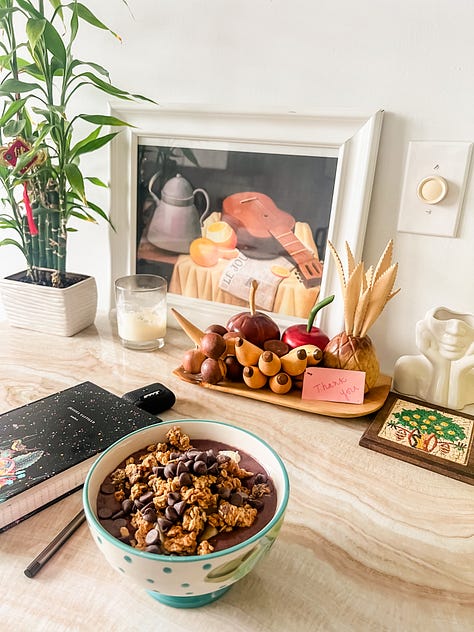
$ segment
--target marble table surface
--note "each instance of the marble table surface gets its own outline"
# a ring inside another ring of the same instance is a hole
[[[206,389],[180,381],[173,373],[190,341],[180,331],[169,329],[164,349],[150,353],[126,350],[119,344],[114,325],[103,315],[89,328],[71,338],[35,333],[0,324],[0,413],[88,379],[118,395],[152,382],[162,382],[175,392],[177,400],[173,408],[160,416],[165,419],[202,418],[223,420],[243,426],[261,436],[277,450],[287,466],[291,485],[291,495],[282,532],[267,557],[218,601],[199,609],[181,610],[162,605],[128,582],[105,563],[84,524],[33,580],[22,574],[28,564],[81,507],[81,493],[76,493],[0,535],[1,621],[15,632],[29,631],[140,630],[247,632],[286,631],[361,631],[446,632],[474,630],[474,487],[360,447],[358,443],[369,418],[338,419],[311,414]]]

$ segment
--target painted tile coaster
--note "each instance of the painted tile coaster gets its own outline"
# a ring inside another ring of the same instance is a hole
[[[433,406],[428,403],[391,392],[383,406],[360,440],[360,445],[433,471],[474,485],[474,457],[472,447],[474,440],[474,416],[463,414],[459,411]]]

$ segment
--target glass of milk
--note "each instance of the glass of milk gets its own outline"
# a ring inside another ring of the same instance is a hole
[[[167,317],[167,280],[160,276],[149,274],[137,274],[119,278],[115,282],[115,292],[117,316],[118,334],[123,346],[131,349],[151,351],[163,347],[166,333]]]

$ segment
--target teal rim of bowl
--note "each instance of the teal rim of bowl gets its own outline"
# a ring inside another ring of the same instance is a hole
[[[178,419],[160,422],[132,432],[118,440],[102,452],[91,467],[85,479],[83,490],[83,504],[86,517],[106,540],[126,553],[134,552],[133,554],[145,559],[182,563],[215,559],[237,551],[260,539],[275,526],[282,517],[288,504],[290,483],[285,465],[277,453],[268,443],[252,432],[229,423],[211,420],[199,419]],[[245,433],[249,435],[265,446],[273,455],[281,468],[284,483],[283,496],[280,507],[271,520],[258,532],[246,540],[231,547],[203,555],[168,555],[152,553],[140,550],[122,542],[104,529],[90,507],[88,499],[88,492],[91,476],[102,459],[118,445],[130,437],[140,433],[144,430],[150,428],[184,424],[189,422],[202,422],[229,427]]]

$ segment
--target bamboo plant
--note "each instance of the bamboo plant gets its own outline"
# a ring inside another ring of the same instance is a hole
[[[59,0],[0,0],[0,64],[1,68],[0,101],[2,105],[0,119],[0,182],[3,190],[0,228],[8,229],[12,235],[0,241],[0,245],[13,245],[19,248],[25,257],[27,270],[25,281],[61,287],[67,286],[66,263],[67,234],[74,230],[69,224],[72,218],[95,222],[100,218],[110,223],[109,215],[87,197],[91,186],[107,186],[96,177],[84,175],[80,162],[82,157],[106,146],[127,123],[109,115],[85,113],[70,115],[74,98],[82,88],[89,85],[113,99],[150,100],[140,95],[133,95],[113,85],[107,70],[97,63],[81,60],[74,55],[73,46],[84,24],[118,37],[82,3],[72,0],[63,3]],[[77,137],[78,129],[87,131],[85,136]]]

